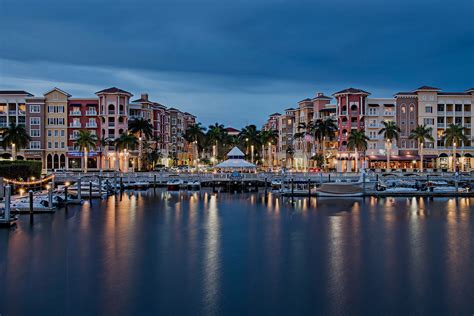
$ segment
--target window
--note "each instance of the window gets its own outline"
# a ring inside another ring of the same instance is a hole
[[[40,135],[40,129],[30,129],[30,136],[33,137],[39,137]]]
[[[30,113],[40,113],[40,105],[31,105],[29,106],[30,110]]]
[[[59,134],[59,131],[58,130],[54,130],[54,135],[56,138]]]
[[[52,142],[48,142],[48,148],[52,148]]]
[[[428,113],[433,113],[433,109],[432,106],[426,106],[425,108],[425,112]]]
[[[65,136],[65,131],[63,130],[60,131],[60,136],[63,137]]]
[[[29,148],[32,149],[40,149],[40,141],[30,141],[29,144]]]
[[[437,110],[440,112],[444,112],[445,108],[444,104],[438,104],[437,106]]]
[[[51,137],[52,135],[52,130],[48,130],[47,133],[48,137]]]
[[[40,125],[40,118],[38,117],[30,117],[30,125]]]
[[[54,148],[59,148],[59,145],[58,147],[59,143],[58,142],[54,142]]]
[[[64,113],[64,106],[60,105],[61,106],[56,106],[57,105],[53,106],[48,106],[48,113]]]
[[[173,118],[172,121],[172,125],[176,125],[176,118]]]
[[[424,118],[424,125],[434,125],[434,118]]]
[[[403,105],[401,109],[403,114],[407,113],[406,112],[406,107],[404,106]]]
[[[48,118],[48,124],[51,125],[64,125],[64,118]]]
[[[65,149],[63,148],[65,148],[65,143],[63,142],[61,142],[61,148]]]

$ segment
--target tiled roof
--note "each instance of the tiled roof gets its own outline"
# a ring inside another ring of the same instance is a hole
[[[417,95],[413,92],[399,92],[394,95]]]
[[[228,132],[240,132],[240,131],[232,127],[228,127],[224,129]]]
[[[311,101],[311,99],[307,98],[305,99],[304,99],[298,102],[298,103]]]
[[[359,89],[354,88],[350,87],[352,88],[345,89],[335,93],[332,95],[343,94],[365,94],[370,95],[370,93],[366,91]]]
[[[122,93],[132,95],[130,92],[120,89],[116,87],[113,87],[109,88],[96,92],[96,94],[105,93]]]
[[[438,92],[438,95],[470,95],[470,93],[464,92]]]
[[[272,114],[268,115],[270,116],[279,116],[282,114],[278,113],[274,113]]]
[[[44,95],[48,94],[54,91],[57,91],[69,97],[70,97],[72,96],[68,93],[56,87],[54,87],[54,88],[44,93]]]
[[[136,103],[140,103],[144,102],[148,103],[152,103],[151,101],[143,99],[144,98],[140,98],[131,102]]]
[[[469,88],[471,89],[466,90],[466,92],[472,92],[470,93],[474,92],[474,88]]]
[[[317,96],[313,99],[328,99],[329,100],[333,98],[324,95],[320,95],[318,96]]]
[[[34,95],[30,93],[23,90],[0,90],[0,95],[23,95],[32,96]]]
[[[439,88],[428,86],[422,86],[417,89],[413,91],[424,90],[440,90]]]

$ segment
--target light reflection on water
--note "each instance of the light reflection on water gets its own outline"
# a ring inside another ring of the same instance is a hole
[[[204,191],[171,193],[151,190],[146,192],[132,192],[103,201],[96,200],[49,215],[36,216],[32,225],[23,215],[17,228],[0,231],[0,313],[11,314],[202,314],[360,314],[377,313],[468,314],[474,310],[474,273],[472,269],[474,238],[471,204],[474,200],[469,198],[361,198],[357,199],[311,198],[284,198],[270,193],[218,194]]]

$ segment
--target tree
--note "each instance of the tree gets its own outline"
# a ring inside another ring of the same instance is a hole
[[[99,153],[100,167],[101,171],[103,169],[102,162],[103,158],[105,157],[104,161],[106,162],[106,169],[110,168],[109,167],[108,162],[108,148],[112,143],[112,139],[104,136],[102,136],[99,140],[98,142],[100,151]]]
[[[250,152],[251,162],[253,163],[255,159],[254,158],[254,153],[259,150],[261,144],[260,133],[256,126],[252,124],[244,127],[239,134],[239,140],[241,144],[245,145],[247,153],[248,154],[250,148]]]
[[[423,163],[424,161],[423,156],[424,142],[427,141],[434,141],[434,139],[432,135],[432,128],[425,125],[418,125],[417,127],[410,132],[409,138],[413,140],[417,141],[418,146],[420,153],[420,169],[422,173],[423,171]]]
[[[399,134],[401,131],[400,129],[394,121],[383,121],[382,124],[383,124],[383,128],[378,132],[379,135],[383,134],[384,138],[386,141],[386,145],[387,165],[387,169],[390,169],[390,153],[392,146],[392,140],[398,140],[399,138]]]
[[[16,161],[16,150],[19,150],[23,148],[27,148],[28,145],[31,140],[31,138],[28,134],[26,129],[24,125],[17,125],[12,121],[8,127],[0,130],[0,134],[2,137],[1,145],[5,151],[8,146],[11,146],[12,152],[12,159]]]
[[[95,149],[97,144],[97,136],[89,131],[87,130],[79,130],[75,143],[79,150],[79,152],[83,153],[83,157],[82,161],[83,169],[84,172],[87,172],[87,165],[88,153],[91,149]]]
[[[369,138],[365,135],[364,131],[360,130],[355,130],[357,131],[353,131],[349,134],[347,146],[348,149],[355,152],[355,172],[358,172],[358,153],[360,152],[364,152],[367,150],[368,142]]]
[[[278,131],[276,130],[264,130],[266,131],[261,131],[259,135],[260,141],[262,148],[262,159],[264,159],[265,153],[265,144],[268,144],[268,166],[272,168],[272,159],[271,155],[272,151],[272,144],[274,144],[278,139]]]
[[[470,139],[464,134],[465,130],[465,128],[461,126],[454,124],[450,124],[446,129],[444,132],[443,137],[446,146],[452,146],[453,148],[453,163],[452,161],[453,168],[453,172],[456,171],[457,162],[456,157],[456,146],[461,146]]]
[[[294,138],[299,140],[303,142],[303,148],[304,162],[303,167],[305,171],[307,168],[307,163],[309,159],[309,155],[308,144],[312,141],[313,127],[313,122],[311,121],[307,123],[305,122],[300,122],[297,127],[297,133],[294,134]]]
[[[197,123],[192,125],[187,128],[183,137],[190,144],[192,144],[193,148],[193,153],[195,152],[197,153],[197,157],[195,157],[196,159],[200,157],[200,154],[203,150],[205,141],[204,137],[205,137],[204,131],[205,133],[206,128],[201,125],[201,123]]]
[[[142,118],[136,118],[129,121],[128,128],[129,132],[130,132],[138,136],[139,142],[138,165],[138,170],[141,170],[141,158],[143,151],[143,138],[150,139],[153,137],[153,127],[151,123],[146,119]]]
[[[223,125],[216,122],[214,125],[210,125],[207,132],[206,136],[207,140],[207,144],[211,149],[212,147],[212,152],[213,158],[218,159],[219,155],[219,143],[225,138],[226,132]]]
[[[286,150],[286,156],[290,158],[291,163],[290,165],[292,169],[293,167],[293,158],[295,151],[293,147],[292,146],[288,146]]]
[[[338,128],[333,117],[328,117],[325,119],[317,119],[314,124],[313,129],[313,135],[315,139],[318,143],[318,153],[320,148],[322,149],[323,161],[322,167],[326,166],[325,144],[326,140],[332,140],[335,138],[336,132]]]
[[[125,150],[129,151],[130,150],[134,150],[138,144],[138,142],[137,138],[134,134],[128,133],[124,133],[114,140],[114,143],[117,157],[116,158],[116,163],[119,163],[119,151],[122,150],[126,151]],[[127,158],[127,153],[125,153],[124,161],[126,161],[128,166]],[[117,165],[114,167],[117,168]]]

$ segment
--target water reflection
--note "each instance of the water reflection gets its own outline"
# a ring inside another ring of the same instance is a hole
[[[376,198],[354,199],[314,198],[286,198],[270,193],[228,194],[203,191],[173,193],[157,191],[127,193],[101,201],[70,207],[66,214],[62,209],[55,214],[36,216],[31,227],[27,217],[22,217],[17,227],[10,230],[0,230],[0,312],[7,314],[214,314],[220,313],[249,314],[407,314],[411,311],[422,313],[465,314],[473,311],[474,260],[471,198]]]

